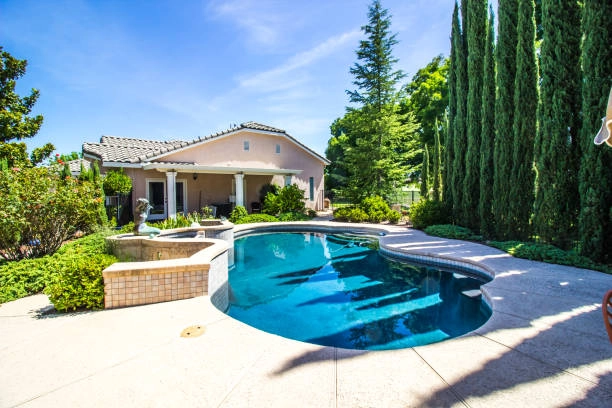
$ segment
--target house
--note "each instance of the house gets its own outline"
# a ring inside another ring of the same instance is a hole
[[[132,181],[132,207],[138,198],[146,197],[152,206],[148,219],[152,220],[173,217],[178,213],[192,212],[211,205],[217,209],[217,216],[223,215],[227,216],[234,206],[241,205],[251,212],[260,202],[260,191],[265,184],[276,184],[280,186],[295,184],[305,192],[305,206],[318,211],[324,207],[324,167],[330,162],[303,144],[283,130],[253,122],[247,122],[218,133],[188,141],[156,141],[107,136],[102,136],[99,143],[83,143],[83,159],[91,162],[97,161],[102,174],[111,169],[123,168]]]

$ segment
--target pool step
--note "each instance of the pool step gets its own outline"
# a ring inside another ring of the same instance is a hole
[[[482,293],[480,289],[474,289],[470,290],[462,291],[461,294],[471,299],[475,299],[473,300],[479,299],[482,295]]]

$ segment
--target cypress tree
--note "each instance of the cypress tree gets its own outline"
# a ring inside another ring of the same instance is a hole
[[[60,172],[60,176],[62,179],[66,179],[72,177],[72,172],[71,174],[70,168],[68,163],[65,163]]]
[[[530,220],[534,197],[534,189],[533,153],[537,122],[538,92],[538,73],[535,49],[535,6],[533,0],[521,0],[518,7],[516,71],[514,101],[515,109],[513,127],[514,136],[513,151],[513,163],[510,190],[510,218],[512,229],[509,233],[513,239],[526,240],[530,235]]]
[[[432,185],[432,199],[435,201],[440,201],[441,181],[441,156],[440,135],[438,122],[436,119],[436,131],[434,135],[434,142],[433,163],[432,176],[433,180]]]
[[[464,202],[465,198],[463,181],[466,169],[465,162],[467,143],[467,134],[466,134],[468,82],[467,73],[467,51],[466,42],[464,37],[467,17],[466,7],[468,1],[464,0],[461,5],[462,23],[462,30],[453,36],[454,44],[456,51],[456,85],[457,111],[455,119],[455,125],[453,147],[454,151],[453,170],[454,175],[453,194],[456,210],[454,215],[456,220],[459,224],[465,224],[466,219]]]
[[[96,182],[99,180],[100,176],[100,171],[97,160],[96,162],[95,160],[93,163],[93,171],[92,169],[93,175],[93,181]]]
[[[583,74],[582,103],[583,123],[580,141],[582,156],[579,178],[580,204],[579,227],[581,253],[599,262],[612,263],[612,252],[609,247],[612,240],[612,149],[605,145],[597,146],[593,144],[593,139],[601,125],[601,118],[605,115],[607,100],[612,82],[612,48],[610,44],[612,33],[612,3],[607,0],[585,0],[582,18],[583,35],[584,39],[582,52]]]
[[[542,18],[543,40],[540,55],[541,68],[540,91],[540,100],[538,113],[539,123],[535,146],[536,182],[534,213],[534,229],[539,238],[545,242],[554,244],[565,249],[570,249],[575,237],[574,228],[578,214],[578,187],[579,149],[578,142],[580,126],[581,80],[579,48],[581,39],[580,8],[576,0],[542,0]]]
[[[429,153],[427,145],[425,145],[423,157],[422,169],[421,174],[421,181],[420,194],[422,198],[429,199],[429,185],[428,181],[429,177]]]
[[[455,161],[454,145],[457,109],[456,84],[457,57],[456,46],[456,37],[460,35],[458,11],[458,4],[455,2],[452,20],[451,36],[450,65],[448,73],[449,104],[447,122],[446,136],[444,145],[445,149],[444,177],[443,184],[443,197],[445,205],[454,212],[455,200],[453,186],[457,185],[457,177],[454,171]]]
[[[468,11],[466,36],[467,44],[467,71],[468,77],[467,114],[467,132],[466,171],[464,181],[464,197],[463,202],[466,226],[479,230],[479,215],[478,211],[480,195],[480,163],[482,120],[481,121],[482,109],[483,83],[485,43],[487,32],[487,0],[471,0],[467,3]]]
[[[483,78],[482,113],[482,127],[480,153],[481,158],[480,167],[480,196],[479,205],[480,229],[483,236],[488,237],[493,236],[494,230],[492,207],[493,197],[493,174],[494,162],[493,157],[495,133],[495,72],[494,49],[494,18],[492,9],[491,8],[488,24],[485,45],[484,71]]]
[[[495,120],[494,178],[493,187],[493,212],[495,223],[495,234],[498,239],[507,239],[510,234],[511,226],[508,218],[510,199],[510,180],[512,169],[512,163],[514,108],[514,84],[516,73],[517,20],[518,0],[499,0],[498,15],[499,21],[497,46],[495,51],[496,69],[496,85]]]

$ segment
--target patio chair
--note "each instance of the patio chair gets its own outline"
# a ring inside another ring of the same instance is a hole
[[[604,296],[603,300],[602,307],[604,322],[609,339],[612,344],[612,288]]]
[[[256,213],[261,213],[261,203],[259,202],[252,202],[251,205],[251,213],[255,214]]]

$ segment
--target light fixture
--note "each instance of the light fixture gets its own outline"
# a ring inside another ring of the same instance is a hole
[[[198,176],[198,174],[197,173],[193,173],[193,180],[197,180]]]

